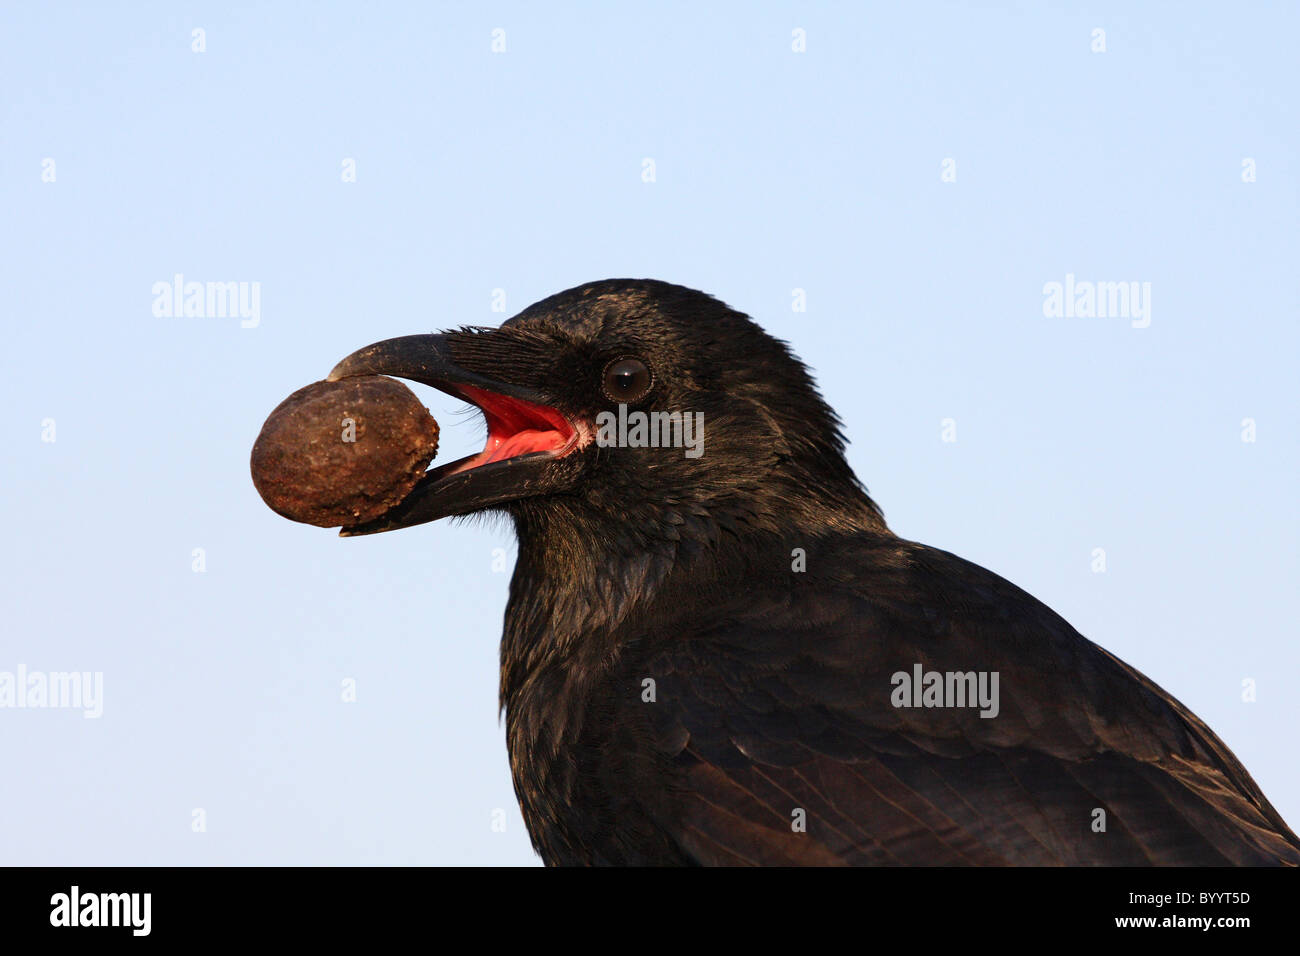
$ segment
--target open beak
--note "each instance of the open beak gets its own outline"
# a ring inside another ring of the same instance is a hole
[[[340,530],[342,536],[364,535],[413,526],[451,515],[461,515],[516,499],[556,490],[555,461],[579,446],[579,429],[568,417],[547,403],[545,397],[530,389],[500,381],[460,368],[451,358],[452,337],[458,333],[406,336],[382,341],[356,351],[338,363],[328,376],[329,381],[364,375],[388,375],[429,385],[478,406],[487,419],[488,437],[484,451],[429,470],[403,501],[373,521]]]

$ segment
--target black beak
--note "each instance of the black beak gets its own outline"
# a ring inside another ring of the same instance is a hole
[[[376,520],[340,530],[340,536],[357,536],[410,527],[454,515],[462,515],[517,499],[554,490],[557,484],[553,467],[558,458],[577,445],[578,429],[535,391],[460,368],[451,358],[453,337],[462,333],[405,336],[382,341],[356,351],[338,363],[328,376],[329,381],[364,375],[389,375],[428,385],[481,407],[489,419],[489,445],[493,442],[494,410],[499,402],[509,406],[509,419],[535,411],[550,427],[567,429],[562,447],[552,451],[533,452],[497,460],[486,460],[488,450],[429,470],[404,500]]]
[[[539,397],[530,390],[497,381],[459,368],[450,357],[451,334],[424,334],[406,336],[385,340],[355,351],[337,364],[327,377],[328,382],[363,375],[387,375],[426,384],[460,397],[465,397],[451,386],[462,384],[474,386],[499,394],[515,397],[528,401],[538,401]]]

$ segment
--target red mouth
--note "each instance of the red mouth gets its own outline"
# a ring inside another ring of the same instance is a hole
[[[477,406],[484,413],[487,423],[488,435],[484,451],[456,466],[452,474],[502,460],[536,452],[551,452],[559,456],[576,444],[577,431],[564,415],[552,408],[458,383],[455,387],[456,394]]]

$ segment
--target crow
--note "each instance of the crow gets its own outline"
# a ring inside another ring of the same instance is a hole
[[[402,504],[343,535],[376,533],[489,510],[508,514],[519,538],[501,645],[500,694],[514,787],[534,847],[547,865],[1300,865],[1300,843],[1229,749],[1204,723],[1151,680],[1085,638],[1043,603],[982,566],[895,535],[845,459],[841,424],[792,350],[743,315],[703,292],[655,280],[610,279],[583,285],[539,301],[497,328],[472,327],[382,341],[345,357],[329,378],[385,373],[434,386],[482,409],[489,433],[483,452],[430,470]]]

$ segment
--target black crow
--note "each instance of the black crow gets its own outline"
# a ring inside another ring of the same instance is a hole
[[[547,864],[1300,864],[1300,843],[1233,755],[1205,724],[1152,681],[1088,640],[1044,604],[995,574],[954,555],[896,537],[846,462],[839,421],[796,356],[745,316],[700,292],[658,281],[606,279],[546,298],[495,329],[472,328],[386,340],[349,355],[330,375],[389,374],[428,384],[472,402],[485,413],[489,435],[484,452],[431,470],[409,498],[379,519],[344,534],[373,533],[493,508],[511,516],[520,542],[501,644],[501,695],[514,785],[533,844]]]

